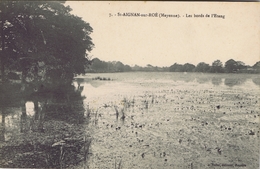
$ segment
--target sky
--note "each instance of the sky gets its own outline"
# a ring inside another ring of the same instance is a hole
[[[72,14],[82,17],[84,21],[88,22],[93,29],[93,33],[90,35],[95,46],[89,55],[93,58],[96,57],[105,61],[120,61],[131,66],[137,65],[142,66],[149,64],[156,66],[170,66],[175,63],[183,64],[190,63],[196,65],[200,62],[204,62],[209,64],[218,59],[224,64],[227,60],[232,59],[243,62],[247,65],[252,65],[260,60],[260,4],[256,2],[251,3],[235,2],[230,3],[226,2],[166,2],[126,1],[122,2],[116,1],[69,1],[64,4],[69,6],[73,9]],[[118,16],[118,13],[139,13],[144,14],[157,13],[158,17],[138,17]],[[173,17],[159,17],[161,14],[170,15],[179,15],[179,18]],[[211,13],[224,16],[224,19],[220,17],[212,17]],[[204,17],[194,17],[194,15],[204,15]],[[208,13],[210,17],[205,17]],[[109,14],[113,14],[110,18]],[[193,17],[185,17],[190,15]]]

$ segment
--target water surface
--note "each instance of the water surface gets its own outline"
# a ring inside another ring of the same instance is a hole
[[[74,125],[84,119],[88,119],[85,132],[92,137],[92,141],[88,161],[89,168],[114,168],[120,164],[125,168],[213,168],[221,165],[236,166],[255,169],[258,165],[259,113],[259,91],[260,84],[259,75],[243,74],[212,74],[190,73],[148,72],[134,72],[129,73],[118,73],[88,74],[76,77],[73,83],[75,87],[71,95],[70,103],[67,102],[67,95],[62,94],[51,102],[59,106],[43,118],[58,121],[72,119]],[[24,104],[11,105],[2,109],[1,120],[1,141],[5,142],[14,137],[20,137],[32,129],[31,121],[35,118],[35,99],[24,100]],[[69,105],[79,104],[81,108],[72,110],[82,112],[82,116],[71,117],[67,114],[74,114],[63,108]],[[37,97],[37,105],[41,108],[41,102]],[[92,80],[98,78],[103,80]]]

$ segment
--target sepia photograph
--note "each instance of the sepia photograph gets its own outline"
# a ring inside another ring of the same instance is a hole
[[[260,113],[260,2],[237,2],[131,1],[12,1],[0,1],[0,168],[119,169],[258,169],[260,164],[259,129]]]

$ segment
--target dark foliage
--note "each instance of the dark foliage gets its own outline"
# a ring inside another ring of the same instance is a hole
[[[63,81],[71,81],[75,73],[76,74],[80,74],[85,72],[85,68],[89,63],[87,52],[91,51],[93,44],[89,35],[92,31],[90,25],[78,17],[70,14],[71,9],[64,6],[63,2],[31,1],[5,1],[0,4],[1,24],[0,28],[1,45],[1,74],[4,81],[5,70],[13,70],[22,72],[22,80],[28,78],[32,80],[48,80],[53,79]]]

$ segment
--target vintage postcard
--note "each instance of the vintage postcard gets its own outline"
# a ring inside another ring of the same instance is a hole
[[[59,168],[140,169],[144,168],[151,169],[208,169],[233,168],[254,169],[259,168],[259,153],[260,41],[260,2],[205,2],[163,1],[123,1],[2,1],[0,5],[1,40],[0,45],[1,80],[0,97],[0,168]]]

